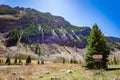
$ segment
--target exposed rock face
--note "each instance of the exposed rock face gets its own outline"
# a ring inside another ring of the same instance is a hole
[[[60,46],[55,44],[43,44],[42,43],[41,48],[44,54],[44,59],[49,61],[56,62],[62,62],[62,58],[65,58],[66,60],[66,61],[70,62],[71,58],[73,60],[77,60],[79,62],[84,62],[84,55],[86,51],[86,49],[73,48],[64,46]]]

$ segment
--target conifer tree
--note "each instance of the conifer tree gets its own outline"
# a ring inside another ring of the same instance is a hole
[[[38,60],[37,64],[40,64],[40,61]]]
[[[73,63],[73,60],[71,58],[70,63]]]
[[[15,64],[17,64],[17,59],[19,58],[15,57],[14,65]]]
[[[2,61],[0,58],[0,63],[1,65]]]
[[[89,37],[88,38],[88,43],[87,48],[88,50],[86,54],[86,67],[88,68],[92,68],[94,61],[93,63],[93,58],[91,57],[95,54],[101,54],[103,57],[102,64],[102,68],[105,68],[103,69],[107,68],[107,58],[110,52],[110,49],[107,44],[104,36],[101,31],[98,27],[96,23],[94,26],[93,24],[93,27]]]
[[[9,65],[11,64],[11,61],[9,56],[8,55],[6,62],[5,63]]]
[[[65,58],[62,58],[62,63],[65,64]]]
[[[22,63],[21,58],[19,58],[19,64]]]
[[[26,60],[26,61],[27,66],[30,62],[31,64],[31,59],[30,55],[29,55]]]

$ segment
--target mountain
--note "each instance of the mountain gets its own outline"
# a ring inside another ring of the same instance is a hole
[[[51,26],[55,26],[59,27],[64,26],[70,26],[72,25],[68,22],[62,17],[58,16],[54,16],[49,13],[43,13],[38,11],[34,9],[29,8],[17,7],[13,8],[8,6],[9,5],[1,5],[0,8],[0,22],[1,26],[0,27],[0,31],[3,32],[9,31],[9,30],[14,28],[18,26],[25,27],[26,27],[30,24],[32,23],[41,24],[45,24]]]
[[[120,38],[109,36],[107,36],[106,39],[111,42],[113,42],[120,43]]]
[[[42,51],[44,54],[44,59],[47,60],[47,59],[52,61],[54,57],[54,61],[57,61],[57,59],[61,59],[63,57],[69,60],[72,59],[83,61],[84,61],[84,55],[86,51],[85,46],[86,48],[87,42],[87,38],[89,35],[91,30],[92,29],[86,26],[79,27],[71,24],[62,17],[60,16],[55,16],[49,13],[43,13],[34,9],[21,7],[15,7],[13,8],[7,5],[0,5],[0,56],[6,57],[5,56],[9,54],[10,54],[11,57],[13,57],[19,53],[21,58],[27,57],[27,55],[35,56],[34,57],[35,60],[36,58],[35,50],[36,44],[41,43],[41,47]],[[110,58],[112,55],[112,59],[116,54],[119,58],[120,42],[120,38],[110,37],[106,36],[107,43],[109,44],[111,51],[111,53]],[[21,42],[20,45],[19,44],[18,46],[19,42]]]
[[[15,7],[13,8],[7,5],[0,5],[0,32],[3,33],[9,32],[14,29],[19,28],[21,28],[21,30],[23,33],[21,41],[27,43],[56,43],[60,45],[64,45],[74,47],[84,48],[85,47],[87,42],[86,39],[89,34],[91,30],[89,27],[79,27],[71,25],[71,24],[62,17],[58,16],[51,15],[50,13],[43,13],[34,9],[21,7]]]
[[[55,16],[49,13],[43,13],[34,9],[30,8],[19,7],[19,6],[13,8],[7,5],[0,5],[0,32],[3,33],[10,32],[10,31],[15,29],[20,28],[20,31],[23,32],[22,36],[21,41],[27,43],[56,43],[60,45],[64,45],[73,47],[84,48],[86,47],[87,42],[86,38],[88,37],[91,30],[90,28],[85,26],[83,27],[79,27],[71,25],[71,24],[62,17],[60,16]],[[112,42],[120,42],[120,38],[110,37],[108,37],[106,36],[107,41]]]

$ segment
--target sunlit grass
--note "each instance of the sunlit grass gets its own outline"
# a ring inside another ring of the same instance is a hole
[[[10,80],[14,80],[15,78],[20,76],[20,75],[24,76],[26,80],[51,80],[52,77],[55,77],[59,79],[57,80],[114,80],[116,78],[120,77],[120,69],[119,71],[120,65],[109,65],[109,69],[111,70],[102,70],[104,69],[98,70],[86,70],[85,67],[82,67],[81,64],[76,64],[64,63],[66,64],[60,63],[53,63],[45,62],[45,64],[39,64],[38,66],[37,61],[38,60],[32,60],[32,64],[28,65],[15,65],[11,67],[8,66],[9,67],[0,67],[0,78],[1,80],[6,78]],[[66,73],[67,70],[71,70],[73,72],[71,73]],[[14,72],[16,72],[17,75],[15,76],[11,74]],[[44,72],[46,71],[49,71],[49,73]],[[12,59],[12,63],[14,60],[15,59]],[[22,61],[25,63],[25,60]],[[17,66],[19,67],[14,67]],[[6,66],[8,65],[4,65]],[[13,79],[10,79],[11,78]]]

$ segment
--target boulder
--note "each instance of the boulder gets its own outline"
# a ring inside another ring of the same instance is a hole
[[[25,77],[24,76],[20,76],[19,79],[20,80],[25,80]]]
[[[12,75],[17,75],[17,73],[15,72],[13,72]]]
[[[60,80],[60,78],[55,77],[51,77],[51,80]]]
[[[66,73],[68,74],[73,72],[71,70],[67,70]]]

